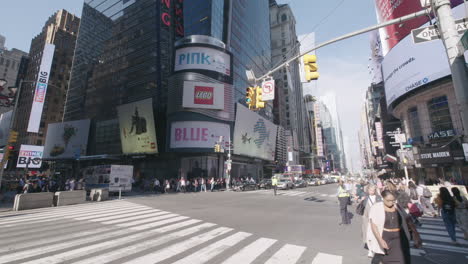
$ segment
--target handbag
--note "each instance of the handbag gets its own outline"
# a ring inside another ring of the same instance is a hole
[[[356,214],[361,215],[361,216],[364,215],[365,209],[365,204],[367,201],[367,199],[362,200],[357,206],[356,209]]]
[[[423,214],[423,212],[421,211],[416,203],[408,203],[408,205],[409,213],[414,217],[421,217]]]

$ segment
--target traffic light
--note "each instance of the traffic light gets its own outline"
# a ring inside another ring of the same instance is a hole
[[[4,159],[6,161],[10,159],[10,155],[14,152],[15,148],[14,146],[9,145],[5,148]]]
[[[220,145],[216,143],[214,146],[214,152],[220,152]]]
[[[17,142],[18,138],[18,132],[17,132],[13,130],[11,130],[9,135],[8,142],[9,143],[13,143]]]
[[[246,103],[250,110],[251,109],[255,109],[255,95],[254,88],[252,87],[248,87],[246,90]]]
[[[262,101],[262,87],[256,86],[255,89],[255,95],[256,93],[255,100],[255,109],[265,108],[263,107],[265,107],[265,103],[266,102]]]
[[[313,55],[307,54],[303,56],[305,80],[308,82],[309,82],[312,80],[317,80],[319,77],[319,73],[317,72],[318,68],[317,63],[316,64],[317,59],[316,55]]]

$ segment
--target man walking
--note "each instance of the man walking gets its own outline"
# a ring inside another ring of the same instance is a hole
[[[272,185],[274,192],[275,197],[277,194],[277,190],[278,180],[276,176],[273,176],[272,179]]]

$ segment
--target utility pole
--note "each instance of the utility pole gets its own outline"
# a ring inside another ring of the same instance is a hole
[[[462,49],[459,43],[460,37],[456,28],[455,21],[452,14],[450,0],[431,0],[431,3],[438,18],[439,26],[439,31],[446,50],[452,75],[453,84],[457,102],[459,107],[460,114],[464,131],[463,135],[467,135],[468,127],[468,78]],[[466,142],[468,137],[464,137]]]
[[[406,163],[407,163],[405,155],[403,154],[404,148],[403,146],[404,142],[402,141],[406,141],[406,137],[405,136],[405,140],[401,140],[401,129],[399,128],[397,128],[397,133],[395,136],[400,146],[400,157],[401,155],[400,161],[403,161],[405,177],[406,181],[406,186],[408,186],[409,182],[409,178],[408,171]]]

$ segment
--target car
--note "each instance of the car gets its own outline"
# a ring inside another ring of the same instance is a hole
[[[307,187],[307,185],[308,185],[306,181],[302,180],[296,180],[294,183],[295,188],[300,188]]]
[[[295,188],[294,184],[293,183],[290,179],[282,178],[284,179],[280,179],[278,182],[277,188],[280,189],[291,189]]]
[[[253,183],[248,181],[244,181],[242,182],[236,182],[234,185],[234,190],[239,191],[257,190],[258,189],[258,185],[255,183]]]
[[[259,182],[258,187],[261,189],[271,189],[272,187],[272,180],[270,179],[264,179]]]
[[[317,179],[313,178],[309,179],[307,181],[308,186],[317,186],[318,184],[318,183]]]

